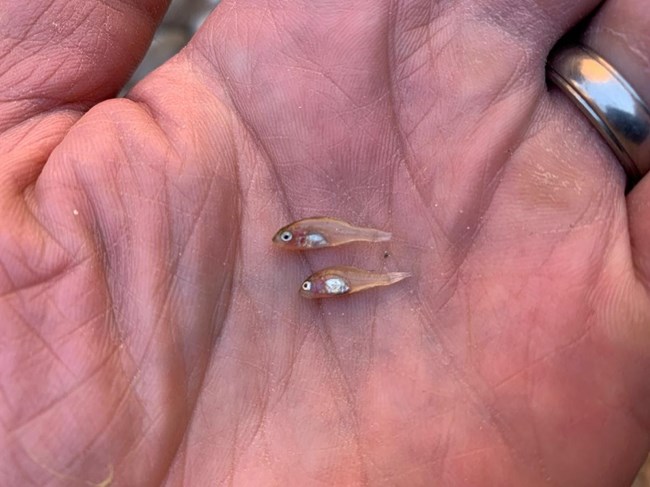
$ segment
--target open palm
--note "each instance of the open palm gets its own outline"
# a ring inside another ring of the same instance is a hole
[[[623,173],[604,144],[560,94],[548,92],[544,81],[545,57],[558,38],[599,3],[595,0],[431,2],[427,0],[225,1],[181,54],[139,84],[126,99],[105,100],[119,88],[145,48],[165,2],[40,1],[0,3],[0,131],[0,440],[0,485],[176,484],[205,485],[620,485],[632,476],[647,449],[650,349],[648,279],[650,232],[640,210],[648,202],[649,183],[643,181],[625,201]],[[280,226],[316,214],[392,231],[393,242],[295,254],[273,248],[269,239]],[[300,281],[314,270],[339,263],[373,270],[410,271],[415,277],[391,287],[320,302],[300,298]]]

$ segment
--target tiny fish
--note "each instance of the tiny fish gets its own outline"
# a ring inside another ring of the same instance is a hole
[[[320,270],[313,274],[302,283],[300,292],[304,297],[311,298],[324,298],[350,294],[374,287],[391,285],[411,276],[409,272],[399,272],[377,273],[367,271],[353,267],[347,266],[337,266]]]
[[[273,237],[273,242],[278,245],[291,250],[302,250],[332,247],[358,241],[377,242],[387,241],[391,239],[391,233],[370,228],[356,227],[344,221],[326,217],[315,217],[297,221],[280,229]]]

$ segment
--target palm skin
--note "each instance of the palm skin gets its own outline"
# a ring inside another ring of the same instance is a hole
[[[550,2],[545,6],[508,7],[505,2],[295,2],[270,6],[250,0],[222,4],[184,52],[135,88],[127,100],[108,100],[79,115],[120,84],[135,60],[123,60],[106,85],[110,72],[90,78],[61,69],[52,78],[11,80],[17,92],[38,80],[40,103],[2,106],[1,252],[0,257],[0,417],[2,457],[1,485],[86,485],[112,479],[116,485],[217,485],[621,485],[631,479],[648,445],[649,304],[643,250],[648,243],[639,212],[626,208],[622,173],[608,149],[558,93],[546,91],[543,61],[556,39],[598,2]],[[273,248],[269,239],[278,228],[296,218],[325,214],[394,232],[393,243],[298,254]],[[342,299],[314,302],[299,297],[299,282],[313,270],[336,264],[414,272],[412,280]],[[142,53],[147,35],[132,44],[118,40],[118,55]],[[141,8],[157,18],[161,11],[154,1]]]

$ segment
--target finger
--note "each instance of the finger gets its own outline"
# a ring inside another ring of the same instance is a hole
[[[650,315],[647,304],[650,285],[650,226],[649,222],[650,200],[650,177],[646,175],[628,195],[627,202],[629,233],[629,244],[623,231],[616,245],[612,245],[612,260],[604,274],[608,276],[618,276],[629,267],[630,257],[635,271],[628,273],[631,277],[614,288],[606,302],[613,300],[624,304],[618,308],[611,306],[609,337],[625,350],[633,365],[625,374],[630,382],[629,391],[632,397],[630,414],[640,423],[647,426],[650,419],[646,405],[650,392],[646,374],[638,375],[638,369],[647,370],[650,345],[650,329],[648,325]],[[650,104],[650,17],[647,0],[607,0],[590,23],[582,42],[592,48],[617,69],[646,103]],[[641,454],[631,458],[630,462],[642,463],[646,455]],[[611,159],[615,160],[614,154],[610,152]],[[634,277],[641,281],[641,286]]]
[[[634,189],[629,195],[627,204],[630,229],[630,236],[633,253],[633,257],[638,276],[641,278],[646,287],[650,287],[650,218],[647,217],[650,215],[650,179],[647,175]]]
[[[584,42],[595,50],[617,69],[626,80],[630,83],[648,106],[650,100],[650,15],[645,0],[609,0],[594,18],[585,34]],[[619,294],[628,298],[629,308],[612,316],[612,323],[619,324],[610,330],[611,337],[620,337],[633,361],[640,364],[647,363],[647,351],[650,346],[650,334],[648,310],[646,306],[648,289],[650,289],[650,190],[650,176],[646,175],[627,196],[629,235],[629,245],[626,241],[617,247],[631,251],[631,258],[638,281],[620,287]],[[633,414],[647,425],[650,420],[647,410],[643,406],[650,394],[647,381],[644,375],[630,390],[635,392]],[[611,274],[618,273],[625,264],[620,260]],[[634,372],[626,375],[635,378]],[[641,462],[643,458],[637,457],[637,462]]]
[[[0,109],[0,133],[35,114],[63,106],[70,106],[82,110],[115,93],[123,85],[145,51],[158,21],[166,8],[167,0],[158,0],[109,2],[98,0],[38,0],[33,2],[21,2],[5,1],[0,4]]]
[[[596,15],[585,34],[584,42],[601,55],[621,73],[646,103],[650,105],[650,20],[650,14],[646,0],[609,0]],[[639,276],[646,286],[650,286],[650,224],[648,219],[650,207],[650,181],[647,176],[628,196],[628,209],[633,257]]]

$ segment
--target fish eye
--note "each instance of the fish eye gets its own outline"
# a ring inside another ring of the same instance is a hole
[[[310,291],[312,286],[310,281],[304,281],[302,285],[302,289],[305,291]]]
[[[280,239],[285,242],[289,242],[292,238],[293,236],[291,232],[287,231],[285,231],[280,235]]]

